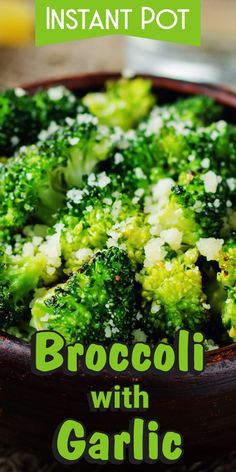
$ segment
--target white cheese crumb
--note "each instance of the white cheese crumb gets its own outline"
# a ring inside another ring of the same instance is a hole
[[[158,313],[161,309],[161,305],[156,303],[154,300],[151,306],[151,313],[154,314]]]
[[[75,189],[72,189],[67,192],[67,196],[70,200],[76,204],[80,203],[83,197],[83,192],[84,191],[73,188]]]
[[[110,177],[107,176],[105,172],[103,172],[98,175],[98,187],[103,188],[107,186],[111,181]]]
[[[17,146],[18,145],[20,141],[19,137],[15,136],[14,135],[11,139],[11,143],[13,146]]]
[[[163,246],[164,246],[164,241],[160,238],[153,238],[148,241],[144,248],[145,253],[145,257],[144,266],[147,267],[152,267],[156,262],[163,261],[165,257],[166,253],[166,252]]]
[[[76,146],[79,142],[80,141],[79,137],[75,137],[73,138],[69,138],[68,141],[71,146]]]
[[[227,184],[230,190],[233,191],[236,189],[236,179],[234,178],[228,178],[227,180]]]
[[[208,158],[204,158],[201,162],[201,164],[202,168],[206,169],[210,167],[210,159]]]
[[[124,158],[122,154],[120,153],[116,153],[114,157],[114,161],[116,165],[117,165],[125,160],[124,159]]]
[[[182,240],[183,233],[176,228],[170,228],[170,229],[162,231],[160,235],[160,236],[172,249],[176,251],[180,248]]]
[[[22,88],[18,87],[13,91],[15,91],[15,95],[18,97],[21,97],[26,95],[26,91]]]
[[[90,258],[93,254],[93,251],[91,249],[87,248],[83,248],[79,250],[75,253],[75,256],[78,261],[83,263],[84,262],[90,259]]]
[[[64,95],[65,89],[63,86],[55,86],[57,87],[52,87],[48,89],[47,93],[50,100],[54,101],[58,101],[62,99]]]
[[[222,248],[224,241],[223,239],[209,238],[201,238],[196,244],[197,247],[201,255],[203,255],[209,261],[213,260],[217,260],[219,258],[219,254]]]
[[[111,329],[109,325],[108,324],[105,328],[105,337],[107,338],[111,338],[112,333]]]
[[[147,339],[147,335],[140,329],[136,329],[135,331],[134,329],[132,333],[133,337],[133,343],[137,343],[139,342],[146,343]]]
[[[216,175],[213,171],[209,171],[200,178],[203,180],[205,188],[205,191],[208,193],[215,193],[217,189],[218,184],[220,183],[222,179],[221,177]]]
[[[175,183],[171,178],[162,178],[164,179],[160,179],[158,183],[153,187],[152,192],[154,200],[156,200],[156,201],[163,198],[164,197],[168,198],[168,197],[170,193],[171,189]]]

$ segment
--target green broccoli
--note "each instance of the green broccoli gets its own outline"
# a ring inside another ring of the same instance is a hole
[[[66,282],[50,290],[43,296],[35,300],[32,310],[31,326],[38,330],[49,329],[54,330],[63,335],[68,343],[79,341],[88,343],[95,340],[98,342],[127,341],[131,340],[131,332],[135,325],[137,313],[135,298],[135,279],[128,256],[125,252],[117,248],[112,248],[96,254],[93,259],[78,272],[74,273]]]
[[[236,340],[236,288],[235,286],[232,288],[228,288],[227,291],[227,297],[222,309],[222,320],[225,327],[226,328],[230,338],[235,342]]]
[[[146,124],[142,124],[142,128],[150,140],[150,135],[155,144],[155,153],[157,157],[158,167],[153,173],[152,180],[154,183],[160,174],[160,170],[171,177],[177,179],[181,173],[191,172],[196,173],[203,172],[210,169],[225,178],[235,177],[236,147],[236,132],[234,127],[224,121],[213,123],[206,127],[202,126],[195,128],[192,121],[184,121],[178,118],[178,116],[174,119],[170,112],[164,111],[160,108],[163,111],[155,114],[155,109],[151,114],[149,119]]]
[[[236,131],[234,126],[223,121],[215,122],[205,128],[200,128],[194,133],[188,134],[187,139],[189,148],[192,149],[191,157],[192,161],[188,164],[192,170],[197,170],[210,169],[217,173],[224,178],[231,178],[236,176],[235,172],[236,156]]]
[[[32,96],[28,94],[25,90],[18,88],[0,93],[0,156],[12,156],[19,146],[37,143],[40,132],[47,129],[53,121],[61,125],[67,117],[75,117],[79,111],[81,114],[85,107],[81,106],[72,92],[62,86],[55,86],[46,91],[41,89]]]
[[[207,173],[194,176],[191,173],[181,177],[181,184],[176,185],[174,181],[168,178],[159,180],[157,184],[152,187],[152,197],[147,202],[145,209],[147,216],[147,221],[151,226],[151,234],[154,236],[159,236],[167,240],[174,237],[173,246],[173,250],[185,250],[189,247],[194,247],[200,238],[218,238],[223,227],[227,210],[229,190],[227,183],[218,176],[213,171],[208,171]]]
[[[227,330],[230,337],[235,341],[236,339],[236,244],[234,239],[230,239],[223,247],[220,253],[219,258],[219,268],[220,270],[217,275],[218,283],[221,290],[224,289],[224,297],[222,297],[221,310],[222,314],[222,318],[223,324]]]
[[[55,227],[55,231],[60,233],[62,254],[69,272],[74,269],[80,267],[95,252],[100,249],[104,249],[107,245],[111,245],[125,247],[134,264],[137,262],[141,262],[144,242],[149,239],[149,228],[145,221],[145,216],[141,211],[139,200],[142,195],[134,194],[133,200],[127,193],[118,191],[117,180],[103,172],[99,174],[90,174],[82,190],[74,188],[68,191],[67,196],[66,205],[59,213]]]
[[[217,105],[213,99],[207,96],[197,96],[179,100],[171,106],[170,106],[168,110],[172,118],[181,120],[182,122],[191,123],[192,127],[196,128],[200,126],[206,126],[219,119],[220,119],[223,110],[221,106]]]
[[[131,194],[138,190],[143,192],[143,196],[149,193],[151,177],[153,168],[158,169],[158,159],[155,140],[152,136],[146,137],[144,132],[139,130],[125,133],[114,150],[110,158],[102,163],[99,167],[100,171],[105,171],[113,180],[117,179],[117,186],[118,186]],[[160,171],[160,176],[162,175],[162,171]]]
[[[109,84],[104,92],[87,94],[81,102],[73,94],[61,86],[46,90],[40,90],[33,95],[18,89],[0,94],[0,147],[3,151],[0,162],[0,329],[28,341],[34,329],[53,329],[62,334],[68,343],[79,341],[88,343],[94,340],[105,343],[112,341],[132,342],[147,337],[152,343],[164,338],[172,339],[178,328],[202,330],[218,343],[226,342],[227,333],[236,342],[236,245],[235,241],[236,219],[235,207],[236,199],[236,127],[221,120],[222,109],[210,98],[203,96],[180,100],[170,105],[155,105],[150,82],[142,79],[122,80]]]
[[[216,175],[213,171],[208,171],[208,172],[194,176],[188,173],[182,181],[183,183],[172,188],[172,193],[179,206],[182,207],[187,214],[194,219],[199,226],[203,237],[218,237],[222,228],[228,204],[230,203],[229,196],[229,189],[227,183],[223,180],[221,176]]]
[[[144,315],[143,318],[143,330],[153,339],[162,337],[173,338],[175,331],[180,328],[185,328],[194,331],[203,328],[207,321],[206,297],[203,291],[201,274],[199,268],[193,263],[188,263],[188,254],[182,259],[174,258],[170,261],[159,260],[155,262],[155,257],[152,259],[147,259],[144,267],[136,279],[141,283]]]
[[[13,321],[18,322],[29,313],[29,307],[35,288],[55,284],[61,275],[61,257],[60,242],[57,235],[41,237],[41,228],[33,227],[31,229],[33,236],[18,236],[14,245],[2,245],[0,257],[0,285],[1,299],[0,303],[1,309],[0,324],[0,328],[5,327],[7,319],[12,322]]]
[[[55,132],[50,139],[40,144],[22,148],[19,154],[8,160],[8,164],[4,166],[0,174],[0,195],[2,203],[0,210],[0,230],[6,227],[13,231],[20,229],[31,219],[35,218],[47,224],[52,222],[53,215],[63,204],[67,188],[74,185],[81,186],[83,175],[91,172],[99,161],[105,159],[113,145],[110,135],[110,131],[106,130],[101,133],[96,123],[96,118],[87,114],[79,115],[71,127],[65,127]]]
[[[83,103],[89,108],[90,112],[97,116],[101,124],[111,126],[118,126],[125,130],[136,127],[139,122],[144,118],[155,103],[155,99],[151,92],[151,82],[140,78],[129,80],[124,78],[114,82],[108,82],[106,86],[106,91],[104,92],[90,93],[83,98]]]
[[[224,245],[221,252],[220,251],[219,262],[220,272],[218,275],[218,281],[222,284],[225,289],[234,287],[236,284],[236,243],[234,239],[231,239]]]

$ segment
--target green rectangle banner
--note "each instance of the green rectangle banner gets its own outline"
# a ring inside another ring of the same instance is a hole
[[[185,44],[200,45],[201,31],[201,0],[100,0],[96,3],[92,0],[35,0],[36,4],[36,46],[59,43],[97,37],[112,35],[125,35]]]

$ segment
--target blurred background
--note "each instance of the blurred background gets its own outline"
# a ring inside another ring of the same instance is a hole
[[[109,37],[43,47],[39,48],[34,48],[34,0],[0,0],[0,88],[10,87],[31,81],[55,76],[102,70],[124,70],[128,73],[137,72],[143,72],[157,74],[165,76],[196,81],[221,83],[236,88],[236,0],[202,0],[202,46],[199,48],[136,38]]]
[[[236,90],[236,0],[202,0],[202,47],[198,48],[155,41],[132,38],[111,37],[50,46],[39,48],[34,48],[34,0],[0,0],[0,89],[11,87],[37,80],[53,77],[86,72],[123,70],[128,75],[134,72],[143,72],[203,82],[221,83]],[[22,452],[16,451],[11,447],[4,444],[4,438],[0,438],[0,472],[46,472],[59,470],[59,466],[55,463],[45,464],[43,460]],[[218,459],[216,450],[216,459],[214,463],[200,464],[195,464],[189,467],[172,467],[171,472],[236,472],[236,453],[232,453],[229,457]],[[98,469],[90,466],[85,468],[80,467],[79,471],[97,471]]]

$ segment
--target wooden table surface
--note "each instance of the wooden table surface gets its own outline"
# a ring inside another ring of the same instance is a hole
[[[48,46],[37,48],[32,45],[22,48],[0,49],[0,88],[13,87],[22,83],[63,75],[67,75],[85,72],[102,71],[115,71],[123,69],[122,58],[122,39],[119,37],[106,37],[108,38],[91,39],[78,42]]]

